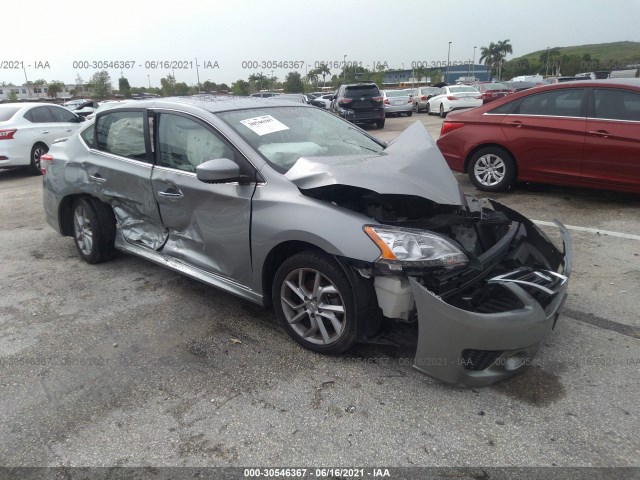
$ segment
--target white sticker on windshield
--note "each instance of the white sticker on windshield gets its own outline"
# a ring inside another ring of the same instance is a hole
[[[270,115],[263,116],[257,117],[239,121],[259,136],[290,129],[288,127]]]

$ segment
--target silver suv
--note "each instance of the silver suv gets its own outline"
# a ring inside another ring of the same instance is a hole
[[[145,101],[120,105],[100,113],[74,136],[53,145],[48,155],[42,157],[44,205],[48,223],[63,235],[73,237],[81,257],[91,264],[109,260],[118,251],[134,254],[261,305],[273,305],[286,331],[301,345],[317,352],[337,354],[376,334],[383,320],[386,324],[412,323],[417,326],[416,369],[453,384],[484,385],[525,370],[546,335],[554,328],[566,294],[571,257],[568,233],[559,223],[565,245],[561,252],[531,221],[495,201],[482,201],[463,195],[432,138],[419,122],[385,145],[348,122],[312,106],[274,99],[220,97]]]

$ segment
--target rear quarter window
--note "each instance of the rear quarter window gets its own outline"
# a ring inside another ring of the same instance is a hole
[[[7,121],[11,119],[20,108],[16,107],[0,107],[0,121]]]

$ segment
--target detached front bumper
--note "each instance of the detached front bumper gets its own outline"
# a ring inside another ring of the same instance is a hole
[[[413,278],[409,278],[417,309],[419,330],[414,368],[429,376],[445,382],[463,386],[483,386],[502,380],[521,372],[531,365],[532,360],[546,336],[553,330],[567,295],[568,279],[571,272],[572,251],[569,233],[561,223],[557,222],[564,244],[562,274],[545,270],[520,269],[510,274],[495,277],[486,282],[497,290],[496,301],[501,301],[501,295],[518,301],[519,309],[493,313],[482,313],[467,311],[450,305],[428,290]],[[536,228],[529,222],[528,228]]]

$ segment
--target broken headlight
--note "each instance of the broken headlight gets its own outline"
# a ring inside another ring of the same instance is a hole
[[[377,261],[393,265],[403,265],[443,267],[464,265],[468,263],[468,259],[461,249],[447,239],[439,235],[422,230],[410,229],[373,225],[363,227],[365,232],[381,250],[381,255]]]

